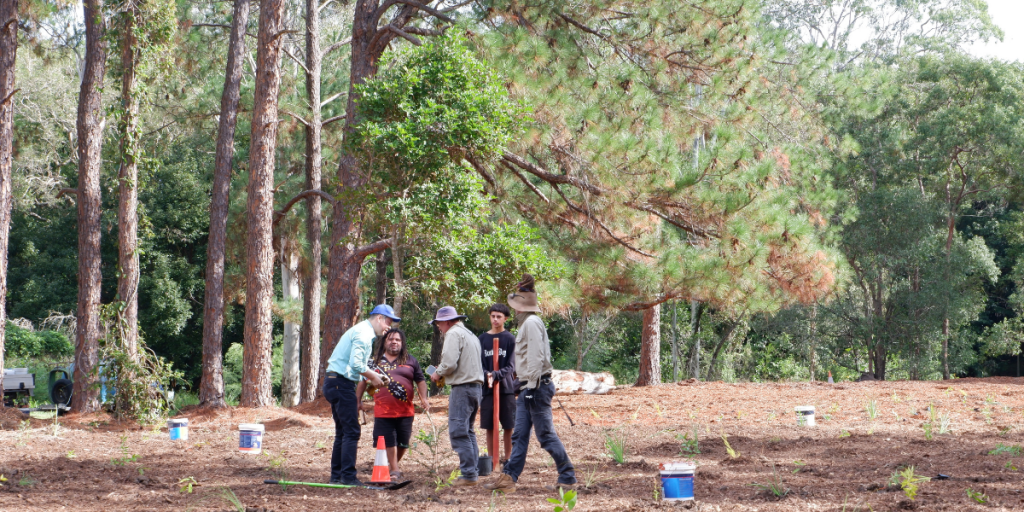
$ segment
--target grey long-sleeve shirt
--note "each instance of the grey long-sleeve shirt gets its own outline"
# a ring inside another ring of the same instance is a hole
[[[538,387],[540,378],[545,374],[550,373],[552,369],[549,338],[544,324],[540,317],[532,313],[525,313],[526,317],[520,323],[516,339],[515,357],[516,369],[519,380],[526,382],[526,388],[533,389]]]
[[[478,338],[460,322],[450,328],[445,335],[440,362],[436,370],[438,374],[445,377],[446,384],[453,385],[476,383],[484,384],[481,354],[481,347]]]

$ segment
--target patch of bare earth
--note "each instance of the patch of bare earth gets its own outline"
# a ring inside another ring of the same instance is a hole
[[[618,390],[605,396],[560,396],[575,426],[555,403],[555,424],[577,468],[582,487],[576,511],[674,510],[763,511],[1024,510],[1024,454],[987,454],[999,445],[1020,446],[1024,421],[1024,379],[996,378],[934,382],[798,383],[760,384],[691,383]],[[189,441],[169,442],[165,427],[117,423],[104,414],[61,417],[58,422],[33,420],[28,423],[14,411],[0,411],[0,472],[8,479],[0,490],[0,510],[49,511],[191,510],[222,511],[232,507],[222,496],[229,488],[245,506],[271,511],[336,510],[479,510],[552,510],[546,499],[555,495],[544,488],[558,477],[551,460],[534,439],[517,493],[494,497],[482,489],[435,490],[430,453],[421,443],[403,460],[403,471],[415,483],[397,492],[264,485],[263,479],[327,482],[334,429],[327,403],[314,403],[290,409],[195,409],[185,412],[191,423]],[[656,501],[658,462],[685,460],[677,435],[696,430],[700,439],[695,489],[697,500],[687,504]],[[446,398],[432,398],[433,423],[442,431],[437,470],[445,476],[458,465],[444,433]],[[267,427],[262,455],[239,454],[237,424],[262,421]],[[932,480],[920,484],[915,500],[886,485],[893,472],[909,467]],[[604,434],[619,428],[627,436],[627,462],[619,466],[609,460]],[[360,477],[368,481],[374,452],[371,446],[372,416],[368,416],[359,457]],[[816,405],[818,427],[797,428],[794,406]],[[928,406],[938,409],[932,440],[926,440],[923,424],[929,421]],[[787,493],[780,499],[762,487],[773,482]],[[416,417],[415,429],[432,430],[427,416]],[[986,504],[978,504],[967,495],[968,488],[987,497]],[[195,479],[193,493],[181,492],[181,480]],[[722,438],[723,432],[739,456],[730,458]],[[877,417],[869,420],[866,407],[874,401]],[[939,434],[941,417],[946,416],[949,433]]]

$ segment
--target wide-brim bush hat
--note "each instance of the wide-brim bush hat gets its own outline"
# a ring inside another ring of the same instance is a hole
[[[458,314],[455,308],[451,306],[444,306],[438,310],[433,320],[428,323],[433,324],[441,321],[460,320],[464,320],[468,318],[467,316]]]
[[[385,304],[381,304],[374,307],[369,316],[377,315],[381,315],[386,317],[390,319],[395,322],[400,322],[401,318],[396,315],[392,307]]]
[[[538,304],[537,295],[535,292],[518,291],[508,295],[507,299],[510,307],[519,312],[532,312],[537,313],[541,312]]]

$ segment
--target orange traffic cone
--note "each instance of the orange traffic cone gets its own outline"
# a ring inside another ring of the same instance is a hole
[[[391,481],[384,437],[379,435],[378,439],[374,465],[370,482],[373,483],[390,483]]]

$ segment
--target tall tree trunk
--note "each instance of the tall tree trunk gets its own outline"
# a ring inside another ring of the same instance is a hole
[[[136,88],[139,53],[138,43],[135,34],[139,20],[138,4],[129,2],[124,13],[124,25],[122,30],[121,51],[122,80],[120,121],[121,141],[120,153],[121,161],[118,177],[118,285],[117,300],[121,302],[117,320],[117,327],[123,350],[134,360],[138,354],[138,290],[140,274],[138,247],[138,165],[137,161],[138,141],[138,117],[139,105]]]
[[[809,349],[808,353],[809,359],[809,373],[811,382],[815,382],[816,364],[816,352],[817,330],[817,301],[812,306],[812,312],[810,326],[810,330]]]
[[[690,300],[691,313],[690,317],[692,342],[690,356],[688,359],[688,372],[691,378],[700,379],[700,355],[701,351],[700,340],[700,322],[703,312],[703,308],[698,300]]]
[[[661,384],[660,353],[660,304],[643,310],[641,347],[639,372],[636,386],[644,386]]]
[[[17,43],[18,15],[18,0],[0,0],[0,390],[4,389],[2,370],[4,366],[5,339],[6,311],[5,301],[7,286],[8,250],[12,205],[13,128],[13,97],[15,93],[15,70]],[[4,408],[2,398],[0,400],[0,409]]]
[[[388,277],[387,276],[387,256],[386,251],[380,251],[375,258],[375,297],[374,304],[382,304],[386,302]]]
[[[672,378],[673,382],[677,382],[678,380],[680,352],[678,342],[678,335],[677,312],[678,301],[673,301],[671,324],[672,334],[671,342],[672,358]]]
[[[354,235],[355,221],[354,214],[359,205],[350,203],[353,194],[341,194],[332,211],[329,270],[323,347],[320,370],[321,380],[328,360],[341,335],[355,323],[359,312],[359,293],[358,288],[361,266],[366,257],[388,248],[388,240],[383,240],[360,247],[345,241]],[[390,33],[380,34],[377,28],[379,0],[357,0],[353,14],[353,33],[351,45],[350,85],[343,136],[346,140],[358,121],[356,103],[358,97],[355,88],[376,73],[379,58],[391,37]],[[349,153],[342,151],[339,157],[338,182],[342,188],[351,191],[359,190],[365,183],[358,161]],[[405,22],[395,21],[400,25]]]
[[[321,241],[322,214],[320,196],[313,194],[306,199],[307,215],[306,223],[309,252],[309,265],[304,277],[303,296],[303,316],[300,346],[301,356],[301,402],[311,401],[316,397],[320,363],[320,312],[322,252]],[[312,190],[321,188],[322,164],[322,140],[321,83],[322,57],[320,48],[319,5],[318,0],[306,0],[306,90],[311,112],[306,129],[306,157],[305,161],[306,189]]]
[[[582,365],[584,360],[587,338],[587,325],[589,321],[589,314],[581,308],[579,324],[580,326],[578,330],[576,343],[577,347],[577,359],[575,367],[575,371],[582,371]]]
[[[75,412],[93,412],[99,408],[98,391],[92,384],[94,380],[92,373],[98,362],[99,317],[101,284],[101,257],[100,238],[101,193],[100,180],[104,121],[102,99],[102,91],[106,62],[105,22],[100,0],[85,0],[83,4],[86,39],[86,58],[79,98],[77,121],[79,171],[77,195],[78,247],[78,295],[73,394],[71,408]]]
[[[224,276],[226,233],[235,131],[245,48],[245,34],[249,16],[250,0],[235,0],[230,39],[228,50],[225,80],[223,89],[215,160],[214,179],[211,199],[207,265],[205,280],[205,293],[202,376],[200,385],[199,398],[202,405],[214,407],[224,407],[223,354],[222,338],[224,311]]]
[[[244,332],[244,360],[240,405],[244,407],[262,407],[274,404],[271,390],[272,303],[273,295],[274,251],[272,238],[274,169],[278,116],[278,97],[281,79],[280,68],[285,0],[261,0],[260,7],[257,55],[256,88],[254,97],[247,195],[247,245],[246,308]]]
[[[943,376],[943,380],[949,380],[951,376],[949,369],[948,355],[950,335],[949,304],[949,290],[947,290],[943,311],[942,338],[942,354]],[[946,253],[945,255],[946,259],[945,272],[947,277],[946,282],[949,283],[949,274],[951,255],[951,248],[953,239],[955,232],[955,217],[954,212],[951,208],[948,215],[947,228]],[[947,197],[949,195],[947,183]]]
[[[711,360],[705,377],[705,381],[710,381],[714,377],[720,376],[721,372],[716,372],[716,367],[719,356],[722,350],[728,343],[731,338],[733,333],[740,322],[740,318],[731,322],[730,324],[722,334],[713,351]]]
[[[404,301],[405,284],[403,275],[404,253],[401,243],[403,229],[397,228],[394,233],[392,239],[392,268],[394,277],[393,308],[397,316],[401,316],[401,313]]]
[[[291,407],[299,403],[300,387],[300,371],[299,367],[300,351],[300,325],[289,321],[285,320],[282,347],[283,351],[281,393],[281,403],[283,407]],[[287,300],[299,300],[299,277],[298,272],[299,256],[282,240],[281,249],[281,267],[283,299]]]

